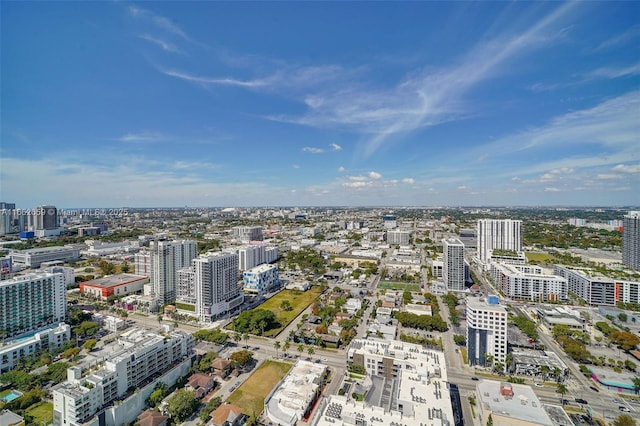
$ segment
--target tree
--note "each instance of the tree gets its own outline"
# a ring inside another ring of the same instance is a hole
[[[463,335],[459,335],[455,334],[453,337],[454,343],[457,345],[462,346],[466,345],[466,337]]]
[[[185,420],[192,414],[193,414],[199,405],[199,401],[196,397],[194,391],[182,390],[178,390],[167,402],[167,409],[171,416],[177,423],[181,423]]]
[[[635,393],[638,394],[640,390],[640,376],[638,377],[636,377],[632,380]]]
[[[289,311],[293,310],[293,308],[289,300],[283,300],[280,306],[280,310],[281,309],[284,311]]]
[[[116,268],[114,264],[104,260],[101,260],[98,265],[99,267],[102,271],[104,275],[112,275],[115,271]]]
[[[564,398],[564,394],[566,394],[567,390],[568,390],[566,385],[563,383],[559,383],[557,384],[556,393],[561,393],[561,402],[563,402]],[[562,405],[564,405],[563,403]]]
[[[248,347],[249,334],[246,332],[242,335],[244,342],[245,340],[245,348],[249,348]]]
[[[305,348],[304,344],[300,343],[297,347],[297,351],[301,353],[304,351],[304,346]]]
[[[614,426],[636,426],[637,424],[636,422],[630,415],[626,414],[621,414],[616,418],[612,424]]]
[[[487,420],[486,426],[492,426],[494,425],[492,416],[490,413]]]
[[[285,355],[290,347],[290,343],[287,339],[287,341],[285,341],[282,347],[283,352],[284,350]]]
[[[273,345],[275,350],[276,350],[276,359],[278,356],[278,351],[281,347],[281,342],[276,340]]]
[[[232,363],[239,366],[244,367],[250,364],[253,360],[253,353],[247,350],[242,350],[233,353],[229,358]]]
[[[609,336],[610,340],[614,343],[619,346],[624,350],[627,351],[633,348],[640,343],[640,337],[633,333],[622,331],[613,331]]]
[[[95,339],[88,339],[83,345],[84,348],[89,352],[93,350],[97,343],[97,340]]]
[[[315,352],[314,348],[311,346],[309,346],[307,351],[310,357],[311,356],[315,353]]]
[[[126,261],[121,264],[121,269],[122,273],[128,273],[130,270],[130,265]]]
[[[201,420],[206,423],[212,411],[216,410],[221,404],[222,402],[221,397],[217,396],[217,397],[212,398],[200,412],[199,416],[200,420]]]
[[[233,335],[233,339],[236,343],[236,344],[242,340],[242,335],[240,333],[236,332]]]
[[[159,405],[167,394],[167,385],[163,382],[159,382],[154,389],[154,391],[150,395],[147,401],[148,406],[153,408]]]

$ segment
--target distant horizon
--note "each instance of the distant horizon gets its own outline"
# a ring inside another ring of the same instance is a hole
[[[199,205],[232,206],[406,206],[559,206],[624,205],[640,202],[640,7],[637,2],[29,2],[0,1],[1,63],[0,189],[3,197],[22,206],[34,206],[39,200],[54,199],[60,205],[126,206]]]

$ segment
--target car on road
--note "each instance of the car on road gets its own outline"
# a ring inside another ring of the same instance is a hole
[[[479,378],[478,378],[474,376],[474,377],[471,378],[471,380],[475,381],[479,381]]]
[[[596,387],[592,386],[591,385],[590,389],[595,392],[598,393],[599,391]]]
[[[619,398],[614,398],[612,401],[615,403],[622,403],[622,400]]]
[[[588,403],[587,401],[581,398],[576,398],[575,400],[577,403],[587,405]]]
[[[628,407],[624,406],[619,406],[619,410],[623,412],[630,412],[630,409]]]
[[[540,383],[535,383],[534,385],[537,387],[541,388],[545,386]]]

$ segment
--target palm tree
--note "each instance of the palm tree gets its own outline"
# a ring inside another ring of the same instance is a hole
[[[546,365],[542,365],[540,368],[540,372],[542,376],[542,381],[546,381],[547,379],[548,374],[550,370],[548,366]]]
[[[275,350],[276,350],[276,358],[278,358],[278,350],[280,349],[281,345],[280,341],[275,341],[273,345]]]
[[[290,330],[289,335],[289,339],[293,341],[295,341],[295,336],[296,334],[294,330]]]
[[[557,382],[560,382],[562,370],[558,367],[556,365],[553,369],[553,374]]]
[[[285,356],[287,352],[290,347],[290,343],[287,339],[287,341],[285,341],[282,348],[285,354]]]
[[[638,394],[640,390],[640,376],[633,378],[633,380],[632,380],[635,393]]]
[[[310,346],[309,346],[307,351],[310,357],[311,356],[315,353],[315,352],[314,348]]]
[[[304,344],[300,343],[297,347],[297,351],[301,353],[304,351]]]
[[[236,344],[242,340],[242,335],[238,332],[234,332],[233,336],[233,340],[237,343]]]
[[[242,335],[244,342],[245,340],[245,348],[249,348],[248,347],[249,334],[246,332]]]
[[[556,393],[560,393],[561,395],[561,404],[564,400],[564,394],[568,391],[567,386],[562,383],[558,383],[556,391]],[[564,405],[563,403],[562,405]]]

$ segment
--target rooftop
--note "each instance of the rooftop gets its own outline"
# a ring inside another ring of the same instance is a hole
[[[148,277],[145,276],[126,273],[121,274],[112,275],[84,282],[83,284],[88,285],[95,287],[102,287],[106,288],[118,286],[136,282],[143,280],[148,280]]]
[[[544,409],[538,398],[530,386],[515,384],[508,384],[511,390],[509,392],[503,391],[502,386],[504,383],[492,380],[482,380],[477,385],[477,393],[484,410],[488,410],[497,415],[505,416],[535,425],[553,426],[553,423]]]

